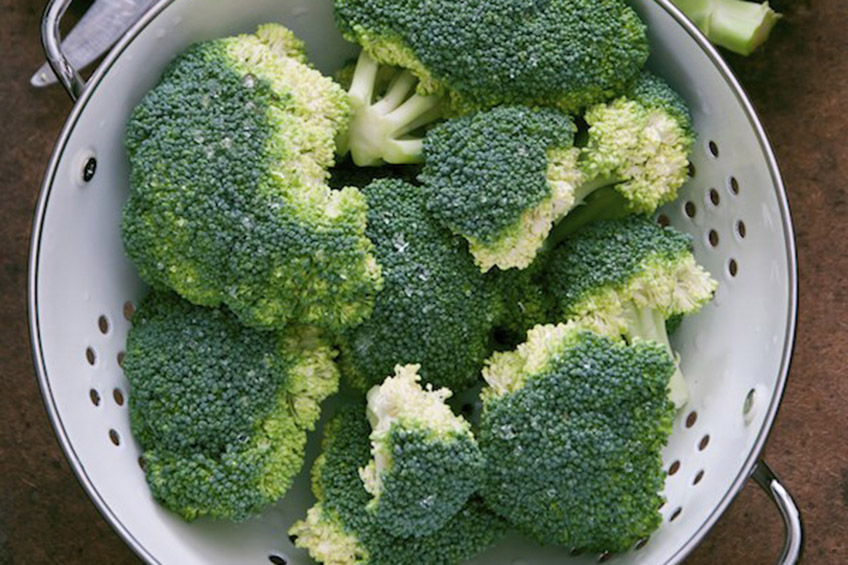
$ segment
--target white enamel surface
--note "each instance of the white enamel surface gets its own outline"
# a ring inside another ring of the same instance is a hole
[[[144,289],[122,252],[118,217],[127,193],[127,162],[123,150],[123,128],[130,111],[175,54],[194,41],[250,30],[263,21],[282,21],[306,41],[311,59],[324,71],[331,71],[357,51],[342,41],[332,23],[331,0],[253,0],[239,3],[222,0],[174,0],[128,44],[82,104],[86,105],[71,123],[43,196],[40,229],[33,243],[33,322],[35,349],[46,398],[65,449],[91,495],[124,536],[148,560],[174,564],[211,563],[268,564],[271,553],[283,556],[292,564],[310,563],[304,551],[293,549],[286,536],[287,527],[311,504],[306,470],[286,498],[259,518],[237,525],[204,521],[186,524],[158,507],[151,499],[138,463],[139,450],[130,436],[126,404],[118,405],[112,394],[116,388],[129,395],[116,357],[123,349],[128,324],[122,313],[124,302],[138,300]],[[664,210],[673,225],[694,235],[696,257],[721,283],[716,300],[697,316],[686,320],[674,338],[691,388],[691,401],[680,415],[665,453],[666,467],[678,460],[680,469],[667,480],[664,524],[642,549],[611,558],[610,563],[661,563],[682,558],[681,551],[723,505],[765,431],[791,336],[794,278],[791,240],[769,155],[734,90],[704,51],[673,18],[652,0],[637,4],[650,26],[653,43],[652,68],[668,79],[691,104],[699,137],[693,159],[697,175],[682,191],[681,200]],[[596,562],[598,555],[570,558],[564,549],[544,548],[511,538],[474,561],[481,564],[506,565]],[[96,156],[99,168],[90,184],[81,182],[81,169],[89,156]],[[752,410],[743,415],[744,400],[752,389],[756,391]],[[697,411],[696,423],[688,429],[683,422],[691,411]],[[696,215],[690,219],[683,208],[687,201],[694,203]],[[101,314],[109,321],[106,335],[97,324]],[[709,230],[718,232],[718,247],[709,244]],[[739,268],[735,278],[728,273],[731,258]],[[737,178],[740,193],[730,190],[730,176]],[[718,145],[718,158],[711,156],[708,141]],[[708,193],[714,187],[720,202],[714,206]],[[87,347],[96,354],[93,366],[86,360]],[[705,434],[711,439],[703,451],[697,447]],[[737,222],[745,223],[745,238],[738,236]],[[118,433],[120,446],[110,441],[110,429]],[[100,394],[99,406],[92,403],[90,390]],[[672,523],[668,519],[677,508],[683,509]],[[700,471],[705,472],[697,486],[692,483]]]

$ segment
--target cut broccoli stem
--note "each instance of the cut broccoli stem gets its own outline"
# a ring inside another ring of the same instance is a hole
[[[377,92],[376,85],[380,66],[366,51],[362,51],[358,59],[350,89],[348,93],[353,111],[353,116],[344,139],[339,141],[339,152],[343,154],[349,151],[355,164],[359,166],[378,166],[386,164],[412,164],[422,162],[423,139],[409,134],[439,118],[442,114],[442,97],[438,95],[419,95],[415,91],[418,81],[409,71],[399,71],[392,79],[385,92]]]
[[[761,4],[742,0],[672,0],[700,29],[711,42],[739,54],[748,55],[767,40],[772,29],[781,16],[769,7],[768,1]]]
[[[675,370],[669,381],[669,398],[679,411],[688,401],[688,386],[679,366],[679,360],[672,348],[667,333],[665,316],[659,310],[648,307],[638,307],[632,303],[627,306],[625,316],[628,321],[628,336],[631,341],[651,341],[664,346],[671,356],[675,364]]]
[[[608,185],[596,190],[586,197],[583,202],[566,215],[553,229],[545,246],[551,249],[586,225],[603,220],[621,218],[631,213],[628,199],[617,191],[614,186]]]

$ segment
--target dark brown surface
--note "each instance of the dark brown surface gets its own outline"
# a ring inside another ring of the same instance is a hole
[[[773,5],[787,13],[765,50],[749,59],[734,58],[730,61],[748,90],[772,139],[786,182],[796,227],[800,266],[800,316],[794,362],[784,402],[767,447],[766,457],[796,498],[806,519],[806,563],[848,563],[848,406],[848,380],[843,377],[848,360],[846,329],[848,325],[848,294],[843,277],[848,273],[848,198],[845,180],[848,176],[848,4],[843,0],[774,0]],[[137,559],[103,520],[76,481],[56,441],[45,413],[32,369],[26,321],[26,263],[32,214],[44,168],[70,105],[64,93],[57,88],[37,92],[28,86],[28,78],[42,60],[37,28],[43,3],[26,0],[0,0],[0,237],[0,321],[0,376],[3,392],[0,396],[0,563],[138,563]],[[748,486],[688,561],[693,565],[728,563],[772,564],[778,553],[782,534],[778,515],[764,495],[753,485]]]

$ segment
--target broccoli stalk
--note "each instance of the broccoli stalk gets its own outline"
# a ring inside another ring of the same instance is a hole
[[[668,335],[665,317],[659,309],[650,307],[640,307],[632,302],[625,307],[623,316],[627,321],[627,334],[632,342],[641,341],[653,342],[663,346],[674,361],[675,369],[670,378],[668,388],[669,392],[668,397],[678,409],[683,407],[688,400],[688,386],[679,365],[679,357],[672,348]]]
[[[741,55],[749,55],[767,40],[772,29],[781,16],[769,7],[768,2],[759,3],[740,0],[672,0],[701,30],[711,42]]]
[[[381,65],[363,49],[358,59],[348,94],[353,113],[348,130],[340,140],[338,146],[339,153],[345,154],[349,151],[355,164],[359,166],[379,166],[385,164],[409,164],[422,162],[423,138],[410,135],[416,130],[434,121],[442,115],[441,95],[421,95],[415,92],[418,81],[412,73],[404,70],[395,72],[384,91],[381,87],[380,75]]]

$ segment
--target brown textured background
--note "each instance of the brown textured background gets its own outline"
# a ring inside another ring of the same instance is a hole
[[[767,459],[797,499],[805,520],[807,538],[805,558],[806,563],[848,564],[848,379],[844,378],[848,361],[848,281],[848,193],[848,3],[843,0],[775,0],[771,3],[786,14],[765,50],[748,59],[729,57],[732,65],[751,96],[770,135],[787,184],[796,229],[800,266],[800,315],[794,361],[785,399],[766,449]],[[61,89],[31,90],[27,79],[43,59],[37,35],[43,0],[0,0],[0,239],[0,528],[0,564],[53,563],[135,563],[139,562],[98,513],[76,481],[54,437],[44,409],[32,369],[26,319],[26,264],[32,215],[46,163],[71,104]],[[687,563],[694,565],[747,563],[766,564],[774,562],[781,544],[782,527],[775,509],[757,487],[749,484]]]

